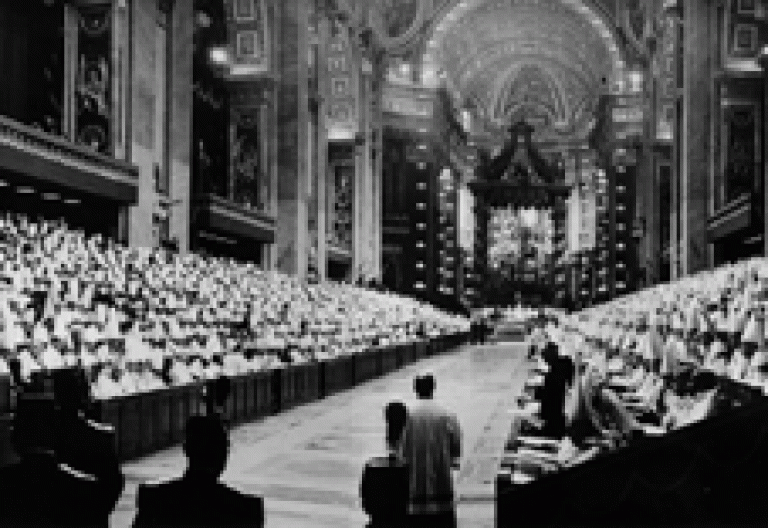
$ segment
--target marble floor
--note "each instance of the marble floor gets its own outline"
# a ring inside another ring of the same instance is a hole
[[[358,490],[361,469],[367,457],[383,452],[383,407],[390,399],[412,400],[412,377],[419,371],[432,371],[437,379],[436,399],[457,414],[462,425],[463,441],[462,467],[457,476],[460,528],[492,528],[494,513],[494,477],[511,419],[508,412],[522,388],[526,372],[525,349],[521,344],[496,344],[483,346],[466,346],[446,355],[424,359],[403,369],[328,398],[232,430],[232,448],[229,464],[222,480],[235,488],[265,497],[267,526],[281,528],[356,528],[365,526],[366,516],[361,512]],[[133,520],[136,490],[140,482],[178,476],[186,465],[179,447],[124,465],[127,482],[125,491],[112,518],[112,528],[128,528]]]

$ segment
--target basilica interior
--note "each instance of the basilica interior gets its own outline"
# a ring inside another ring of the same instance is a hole
[[[463,424],[465,463],[455,474],[454,526],[624,524],[626,517],[606,506],[614,482],[616,504],[645,511],[638,526],[735,521],[704,497],[716,491],[742,505],[741,525],[768,523],[755,495],[740,482],[751,470],[725,471],[705,456],[731,452],[723,419],[744,436],[767,427],[757,413],[768,394],[768,330],[764,321],[768,284],[767,154],[768,0],[0,0],[0,473],[17,462],[12,425],[37,395],[53,393],[58,371],[76,372],[91,389],[90,418],[112,428],[126,491],[114,501],[109,526],[131,526],[141,485],[184,467],[184,421],[201,409],[212,415],[212,379],[232,380],[226,424],[233,441],[230,480],[265,500],[267,526],[367,526],[358,498],[360,470],[379,443],[383,393],[409,394],[412,375],[425,369],[437,373],[438,394]],[[550,388],[561,364],[546,358],[551,344],[572,366],[568,395],[613,390],[623,412],[590,439],[620,423],[637,425],[626,438],[585,442],[581,436],[543,429],[523,411]],[[658,461],[675,459],[719,478],[719,484],[661,467]],[[581,485],[590,490],[584,501],[601,515],[589,519],[571,497]],[[564,497],[560,512],[533,511],[539,497]],[[680,446],[706,451],[715,438],[725,448],[696,458]],[[686,483],[674,491],[661,476]],[[695,411],[712,397],[711,413]]]

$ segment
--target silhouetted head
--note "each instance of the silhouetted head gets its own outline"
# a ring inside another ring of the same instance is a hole
[[[414,389],[418,398],[423,399],[429,399],[433,396],[435,388],[435,381],[434,376],[430,373],[422,374],[417,376],[414,381]]]
[[[227,431],[223,423],[217,416],[191,416],[186,423],[185,439],[183,447],[187,458],[189,471],[193,474],[214,480],[218,479],[225,469],[229,453],[229,440]]]
[[[407,420],[407,409],[404,403],[397,401],[393,401],[386,405],[384,413],[386,424],[386,440],[388,445],[392,448],[396,447],[400,439]]]
[[[53,376],[54,384],[54,395],[55,403],[63,413],[68,414],[75,413],[86,408],[91,400],[90,387],[83,371],[79,369],[62,369],[55,372]]]
[[[56,444],[55,433],[55,424],[57,420],[57,415],[53,398],[47,395],[36,395],[26,395],[19,399],[13,422],[11,437],[12,444],[17,454],[23,458],[29,455],[44,453],[53,453]]]
[[[557,345],[552,342],[548,342],[545,346],[542,352],[542,357],[545,361],[550,366],[555,364],[559,357],[559,350]]]

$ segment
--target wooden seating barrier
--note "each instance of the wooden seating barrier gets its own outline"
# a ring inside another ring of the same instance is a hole
[[[228,423],[239,424],[256,419],[337,393],[431,355],[432,351],[446,348],[448,341],[433,339],[405,345],[375,348],[363,353],[337,357],[324,362],[288,365],[284,368],[231,377],[231,391],[223,411]],[[183,438],[186,421],[191,415],[205,413],[203,383],[165,388],[159,391],[138,394],[95,402],[91,413],[94,419],[114,427],[118,458],[123,461],[146,455],[179,443]],[[10,422],[12,414],[11,379],[0,375],[0,467],[11,460],[10,445]],[[37,375],[34,385],[42,390],[52,390],[52,381],[43,375]]]

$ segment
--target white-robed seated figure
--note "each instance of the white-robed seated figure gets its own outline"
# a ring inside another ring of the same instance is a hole
[[[214,375],[217,368],[233,374],[267,368],[286,358],[286,340],[296,339],[293,361],[315,360],[341,353],[360,352],[389,338],[398,343],[411,342],[424,333],[435,336],[466,328],[467,321],[447,315],[426,304],[414,300],[334,283],[310,285],[276,272],[263,272],[251,264],[190,254],[177,256],[160,249],[123,247],[100,236],[89,237],[62,224],[7,216],[2,222],[10,226],[0,244],[0,274],[4,285],[15,295],[46,291],[42,324],[26,300],[12,310],[0,302],[0,311],[14,313],[16,320],[4,324],[3,335],[8,356],[24,351],[22,370],[51,369],[78,364],[89,369],[106,365],[118,368],[113,375],[109,369],[102,369],[105,393],[111,393],[107,379],[118,377],[128,392],[157,384],[148,371],[157,372],[156,357],[166,349],[176,362],[176,353],[197,358],[193,365],[179,362],[177,380]],[[251,342],[258,350],[256,334],[282,343],[271,343],[269,351],[247,361],[236,355],[244,348],[234,341],[219,350],[215,339],[204,339],[209,332]],[[140,340],[152,343],[150,357],[140,361],[121,362],[119,349],[136,348]],[[302,320],[308,324],[306,332],[295,326]],[[134,381],[135,375],[146,376],[146,381]],[[222,362],[209,360],[222,354]]]

